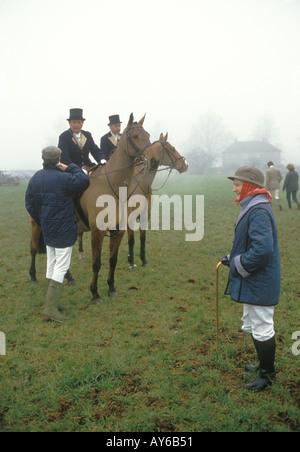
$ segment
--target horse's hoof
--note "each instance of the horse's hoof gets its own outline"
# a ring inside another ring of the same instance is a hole
[[[37,285],[38,283],[38,281],[36,280],[32,280],[29,282],[33,285]]]
[[[133,270],[138,268],[136,264],[134,264],[130,266],[129,269]]]
[[[77,286],[78,284],[76,280],[72,280],[68,282],[68,285],[71,286]]]
[[[141,265],[144,267],[148,267],[149,265],[149,263],[147,262],[145,262]]]
[[[85,261],[85,258],[83,254],[79,254],[79,261]]]
[[[110,298],[114,298],[118,297],[118,293],[119,292],[115,291],[110,292],[109,290],[108,295]]]
[[[102,299],[100,297],[95,299],[94,298],[91,300],[91,304],[94,305],[102,305],[104,303]]]

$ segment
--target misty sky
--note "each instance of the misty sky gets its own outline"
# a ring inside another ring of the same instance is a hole
[[[144,127],[155,141],[160,132],[169,132],[169,140],[181,153],[185,153],[200,116],[210,110],[222,117],[227,127],[239,141],[249,139],[258,119],[265,114],[271,115],[278,129],[276,142],[284,151],[282,161],[300,163],[300,0],[75,0],[0,0],[0,40],[1,46],[0,69],[0,113],[1,135],[0,169],[38,169],[41,165],[41,149],[47,145],[58,144],[58,135],[68,128],[67,118],[70,108],[83,108],[86,121],[83,128],[92,133],[97,144],[107,131],[108,115],[120,114],[124,128],[132,111],[137,121],[147,112]]]

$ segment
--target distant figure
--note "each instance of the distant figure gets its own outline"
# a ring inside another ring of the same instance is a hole
[[[104,153],[106,160],[110,160],[109,159],[116,148],[121,135],[120,130],[121,132],[121,124],[122,122],[120,120],[119,115],[113,115],[109,117],[109,122],[108,127],[109,125],[110,131],[106,135],[102,136],[100,143],[100,147],[102,152]]]
[[[299,189],[299,185],[298,181],[299,177],[297,172],[295,170],[295,166],[291,163],[287,165],[287,169],[289,170],[288,174],[286,176],[283,188],[283,191],[287,190],[287,200],[290,210],[292,207],[291,200],[291,196],[292,194],[293,201],[297,204],[298,208],[299,209],[300,209],[300,205],[297,198],[297,192]]]
[[[84,131],[82,129],[85,120],[83,117],[83,109],[75,108],[70,110],[70,114],[67,120],[69,122],[70,128],[59,136],[58,148],[62,150],[61,163],[68,165],[73,163],[81,168],[83,167],[88,169],[96,165],[89,159],[89,154],[91,154],[97,163],[105,164],[106,162],[105,156],[103,153],[95,143],[90,132]]]
[[[280,184],[280,183],[282,179],[282,175],[280,170],[274,167],[274,164],[271,160],[268,164],[268,169],[266,172],[266,186],[267,190],[269,190],[275,198],[279,206],[280,210],[282,210],[282,207],[279,196]]]

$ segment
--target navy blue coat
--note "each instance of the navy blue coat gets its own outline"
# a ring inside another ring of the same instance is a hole
[[[295,192],[299,190],[299,184],[298,182],[299,178],[298,173],[294,170],[287,172],[283,188],[284,191],[286,188],[287,192]]]
[[[230,269],[229,280],[226,292],[235,301],[252,305],[269,306],[273,306],[279,304],[281,279],[280,257],[276,222],[272,208],[265,195],[259,195],[254,197],[245,199],[241,204],[244,203],[243,209],[237,223],[235,233],[235,237],[230,257]]]
[[[61,134],[59,138],[58,148],[62,150],[61,162],[67,165],[74,163],[79,167],[86,166],[94,166],[94,164],[89,157],[89,152],[99,164],[102,159],[106,159],[104,154],[95,143],[92,136],[90,132],[84,131],[82,129],[81,133],[86,141],[82,149],[78,145],[73,139],[73,132],[69,129]]]
[[[26,193],[26,197],[25,201],[27,210],[33,219],[41,226],[46,246],[57,248],[66,248],[74,245],[77,238],[77,220],[74,213],[74,203],[72,193],[80,193],[84,191],[89,187],[90,183],[88,176],[75,164],[70,164],[65,172],[53,165],[47,166],[35,174],[30,181]]]
[[[105,155],[105,159],[108,161],[116,147],[112,141],[111,140],[112,135],[110,131],[109,133],[108,133],[101,138],[100,145],[101,150]]]

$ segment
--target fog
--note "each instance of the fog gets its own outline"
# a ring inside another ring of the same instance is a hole
[[[183,155],[189,147],[189,142],[196,132],[199,117],[209,111],[219,115],[235,138],[241,141],[251,139],[257,121],[264,115],[270,115],[276,127],[276,136],[272,143],[282,149],[282,163],[300,162],[300,0],[116,0],[112,2],[101,0],[0,0],[0,37],[1,47],[0,70],[0,113],[1,135],[0,169],[37,169],[41,167],[41,151],[44,146],[58,143],[58,135],[68,128],[67,120],[70,108],[83,108],[85,120],[84,129],[91,132],[97,144],[107,131],[108,115],[120,114],[124,129],[131,112],[139,119],[146,113],[145,129],[149,131],[153,140],[158,139],[160,132],[169,132],[169,140]]]

